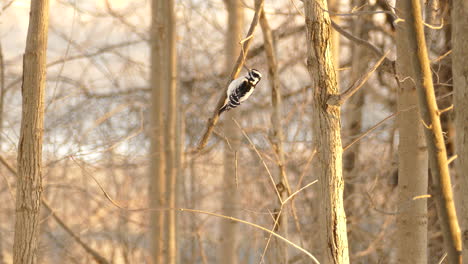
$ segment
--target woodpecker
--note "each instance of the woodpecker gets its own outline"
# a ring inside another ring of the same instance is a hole
[[[219,110],[219,114],[229,110],[238,106],[244,101],[248,99],[253,92],[256,86],[262,77],[261,73],[255,69],[251,69],[245,76],[237,78],[230,83],[227,90],[227,97],[225,102],[223,106]]]

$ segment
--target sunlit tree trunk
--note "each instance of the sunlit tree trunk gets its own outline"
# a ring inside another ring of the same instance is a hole
[[[165,51],[165,55],[167,59],[165,62],[165,75],[167,79],[166,87],[163,88],[167,91],[166,110],[167,115],[165,136],[166,146],[165,144],[166,158],[167,199],[169,208],[177,208],[177,183],[178,167],[179,163],[177,155],[178,154],[176,140],[177,142],[177,134],[180,134],[180,128],[178,131],[178,112],[177,69],[176,36],[174,4],[174,0],[166,0],[167,8],[167,12],[165,18],[167,25],[167,37]],[[167,214],[167,244],[168,250],[167,254],[168,258],[166,263],[173,264],[177,263],[177,237],[176,232],[177,228],[176,210],[169,210]]]
[[[399,135],[398,158],[398,190],[399,196],[398,203],[399,213],[396,215],[397,219],[397,263],[427,263],[427,258],[428,254],[427,249],[427,199],[421,199],[413,200],[412,198],[427,193],[428,177],[428,164],[426,146],[424,135],[423,127],[420,121],[420,115],[417,108],[417,97],[415,85],[413,81],[410,57],[408,55],[410,52],[406,39],[407,23],[397,23],[396,28],[397,60],[396,63],[398,87],[397,86],[398,102],[398,109],[399,113],[397,120]],[[402,7],[402,2],[407,0],[398,0],[397,5],[398,16],[404,18],[405,14],[400,11]]]
[[[305,16],[307,31],[307,38],[308,52],[307,65],[313,87],[313,131],[314,145],[317,149],[319,180],[321,200],[320,213],[320,222],[322,233],[323,242],[326,247],[326,258],[320,263],[349,263],[348,244],[346,230],[346,217],[343,204],[343,194],[344,184],[342,172],[342,148],[340,130],[340,107],[326,104],[330,95],[339,94],[335,76],[335,71],[331,54],[331,31],[329,15],[324,10],[328,10],[326,0],[305,0]]]
[[[4,106],[5,86],[5,66],[4,62],[3,51],[1,43],[0,44],[0,136],[1,134],[2,136],[3,129],[4,111]],[[0,153],[2,149],[2,145],[3,141],[1,136],[0,137]]]
[[[464,248],[463,249],[463,259],[468,262],[468,169],[468,65],[467,61],[468,55],[468,50],[467,46],[468,40],[468,2],[465,0],[453,0],[452,7],[452,46],[453,50],[452,57],[453,82],[454,86],[455,125],[456,127],[456,153],[458,157],[456,161],[456,169],[457,175],[460,180],[461,210],[461,214],[460,218],[462,235]]]
[[[407,37],[410,57],[418,96],[418,100],[419,110],[421,114],[420,121],[424,125],[425,136],[428,148],[430,169],[433,181],[434,198],[436,202],[437,210],[444,239],[445,247],[448,263],[462,263],[461,256],[462,247],[459,227],[453,199],[452,186],[448,166],[446,149],[441,127],[440,115],[444,114],[443,110],[438,109],[434,91],[432,76],[424,34],[424,29],[421,11],[421,6],[419,0],[412,0],[410,1],[403,1],[402,9],[406,13],[405,18],[405,23],[407,23]]]
[[[241,109],[237,109],[226,112],[224,118],[225,122],[224,131],[229,144],[225,144],[224,153],[224,171],[223,182],[222,211],[223,215],[232,216],[236,216],[235,207],[239,200],[236,187],[235,162],[235,154],[239,149],[240,133],[232,118],[235,118]],[[227,12],[228,26],[226,34],[226,51],[225,72],[230,73],[240,51],[240,46],[239,42],[242,38],[243,19],[244,15],[241,0],[224,0]],[[238,224],[233,221],[221,221],[221,250],[219,251],[218,262],[220,263],[233,264],[238,263],[237,258],[237,234]]]
[[[151,61],[150,84],[152,87],[152,105],[150,127],[150,131],[151,145],[149,158],[150,158],[150,176],[149,196],[151,208],[162,208],[166,207],[166,187],[165,164],[163,113],[165,108],[164,89],[168,87],[169,81],[166,74],[168,66],[168,57],[167,52],[169,44],[168,39],[169,23],[167,18],[169,10],[169,6],[166,0],[152,0],[152,19],[150,36],[151,56]],[[166,231],[165,228],[165,211],[161,210],[151,211],[150,222],[150,228],[151,252],[153,264],[164,264],[167,260],[165,257],[167,251],[164,244]]]
[[[18,264],[35,263],[36,259],[38,241],[40,208],[42,196],[42,146],[44,111],[44,99],[46,79],[46,57],[48,30],[49,0],[31,0],[30,16],[25,53],[23,59],[22,107],[22,116],[17,162],[18,170],[16,200],[16,216],[13,253],[13,263]]]

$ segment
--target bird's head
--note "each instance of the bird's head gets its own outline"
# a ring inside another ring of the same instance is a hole
[[[250,71],[249,69],[248,76],[249,82],[250,82],[254,85],[255,85],[260,81],[262,77],[261,73],[257,70],[255,69],[251,69]]]

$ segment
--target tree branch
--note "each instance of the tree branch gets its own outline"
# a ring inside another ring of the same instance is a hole
[[[383,57],[384,55],[377,47],[370,42],[357,37],[346,31],[337,24],[331,20],[331,24],[334,29],[341,34],[346,38],[358,44],[369,48],[375,55],[379,57]],[[385,57],[384,56],[383,70],[390,73],[394,74],[395,72],[395,62]]]
[[[386,52],[376,63],[370,70],[363,75],[357,80],[346,90],[338,95],[333,95],[328,99],[327,104],[336,106],[340,106],[348,99],[354,94],[367,82],[370,77],[385,60],[389,52]]]
[[[227,85],[233,80],[237,77],[246,59],[249,48],[257,25],[259,21],[260,14],[263,6],[264,0],[255,0],[255,13],[250,26],[249,30],[245,39],[241,42],[242,46],[241,52],[238,57],[237,61],[234,67]],[[196,151],[198,152],[202,150],[206,145],[219,119],[219,110],[223,105],[226,99],[226,94],[227,93],[223,92],[217,103],[216,107],[213,112],[212,117],[208,119],[205,131],[198,144]]]

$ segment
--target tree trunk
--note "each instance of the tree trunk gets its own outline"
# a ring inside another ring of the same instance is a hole
[[[4,106],[5,86],[5,67],[3,53],[2,46],[0,42],[0,135],[3,135],[3,130]],[[2,137],[4,136],[0,136],[0,153],[2,150],[2,144],[3,142]]]
[[[31,0],[30,18],[26,43],[26,48],[23,60],[22,107],[22,117],[17,161],[18,169],[16,200],[16,216],[13,253],[13,263],[22,264],[35,263],[38,241],[40,208],[42,195],[42,145],[44,110],[44,98],[46,78],[46,57],[48,28],[49,0]]]
[[[150,156],[150,176],[149,196],[151,208],[162,208],[166,207],[166,184],[165,163],[163,113],[165,106],[164,101],[164,89],[170,85],[166,73],[168,58],[167,52],[169,44],[169,27],[167,18],[169,10],[169,6],[166,0],[152,0],[152,6],[151,41],[151,74],[150,78],[152,89],[152,102],[150,132],[151,143]],[[165,256],[167,252],[164,243],[166,231],[165,228],[165,210],[153,210],[150,215],[151,237],[151,251],[153,264],[164,264],[166,260]]]
[[[224,151],[224,169],[223,182],[222,211],[223,215],[236,217],[235,204],[239,202],[238,193],[236,187],[236,183],[235,152],[239,150],[240,138],[240,133],[232,118],[236,117],[240,109],[236,109],[225,113],[225,121],[224,132],[230,144],[225,144]],[[244,14],[241,1],[237,0],[225,0],[226,9],[228,14],[228,28],[226,34],[226,52],[225,71],[230,72],[240,52],[240,45],[238,44],[242,37],[243,20]],[[238,263],[237,258],[237,235],[238,223],[233,221],[221,221],[221,250],[219,251],[218,262],[220,263],[233,264]]]
[[[169,208],[177,208],[177,183],[178,167],[177,146],[176,142],[177,136],[181,131],[177,129],[178,117],[178,110],[177,71],[176,36],[174,5],[174,0],[166,0],[167,10],[165,14],[165,18],[167,25],[167,37],[165,51],[166,61],[164,62],[165,66],[165,75],[167,79],[166,86],[162,88],[167,91],[166,110],[167,115],[165,137],[166,144],[165,147],[166,159],[167,199]],[[167,214],[167,244],[168,250],[167,254],[168,258],[166,263],[173,264],[177,263],[177,237],[176,233],[177,227],[176,210],[169,210]]]
[[[396,215],[397,219],[397,263],[427,263],[427,258],[428,254],[427,247],[427,199],[412,200],[413,197],[426,194],[428,185],[428,162],[423,127],[420,121],[420,115],[416,107],[417,103],[416,87],[413,81],[411,63],[409,56],[410,52],[406,39],[407,23],[399,23],[396,27],[397,57],[396,64],[398,88],[398,108],[399,114],[397,118],[397,124],[399,132],[398,161],[398,193],[399,197],[398,202],[399,214]],[[400,13],[402,2],[408,0],[398,0],[397,4],[398,17],[405,18],[405,13]]]
[[[313,129],[314,145],[317,149],[318,166],[321,201],[320,211],[323,242],[326,247],[326,259],[321,263],[349,263],[348,247],[346,229],[346,217],[343,205],[343,192],[344,184],[342,172],[342,148],[340,130],[340,107],[326,104],[329,96],[338,94],[335,72],[331,55],[331,31],[329,14],[323,11],[328,9],[326,0],[305,0],[305,16],[307,31],[307,39],[308,51],[307,66],[313,85]]]
[[[465,0],[453,0],[452,17],[452,46],[453,50],[452,57],[452,62],[454,93],[455,121],[456,133],[456,152],[459,158],[455,161],[457,175],[460,180],[461,200],[461,225],[464,249],[463,250],[463,258],[468,261],[468,169],[468,65],[466,61],[468,57],[468,51],[467,47],[468,39],[468,2]]]
[[[413,0],[409,1],[404,1],[403,9],[406,13],[407,32],[408,44],[410,51],[409,55],[411,59],[412,65],[418,96],[419,110],[421,114],[420,122],[423,122],[426,140],[428,148],[430,169],[433,181],[434,196],[442,230],[449,263],[461,263],[461,253],[462,247],[459,227],[453,199],[451,180],[448,167],[447,156],[444,140],[441,127],[440,116],[444,112],[438,109],[435,96],[430,65],[427,52],[420,4],[419,0]]]
[[[276,180],[277,186],[282,186],[282,188],[278,188],[283,201],[292,193],[289,184],[286,172],[286,167],[283,146],[283,130],[281,113],[282,107],[281,101],[282,101],[276,54],[274,47],[272,31],[271,30],[264,11],[262,11],[259,22],[261,26],[263,35],[266,57],[268,65],[268,75],[271,88],[272,111],[271,118],[271,133],[269,137],[276,155],[276,161],[278,168],[279,176]],[[282,204],[278,204],[278,211],[279,213],[275,222],[276,228],[283,237],[287,238],[288,228],[288,224],[287,209]],[[276,254],[275,259],[275,263],[288,263],[288,245],[276,238],[275,239],[278,250],[274,250]]]

